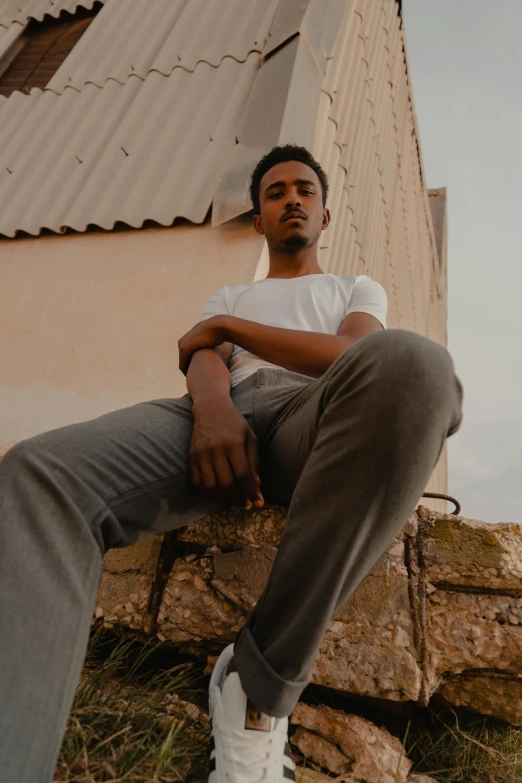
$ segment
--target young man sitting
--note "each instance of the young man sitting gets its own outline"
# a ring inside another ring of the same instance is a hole
[[[288,717],[307,683],[327,625],[400,532],[426,485],[447,436],[459,428],[462,391],[446,349],[412,332],[385,329],[387,304],[384,288],[366,276],[324,274],[317,261],[318,240],[329,221],[326,174],[306,149],[290,145],[275,148],[256,165],[251,185],[255,230],[266,237],[270,260],[268,277],[251,284],[222,287],[205,302],[201,321],[179,340],[180,369],[187,375],[187,396],[147,402],[23,441],[10,450],[0,464],[0,581],[2,661],[0,672],[0,780],[15,783],[50,782],[83,661],[105,552],[153,534],[183,526],[223,504],[250,509],[271,502],[289,506],[286,526],[267,586],[236,639],[219,657],[210,684],[210,707],[213,726],[210,783],[279,783],[295,777],[287,740]]]

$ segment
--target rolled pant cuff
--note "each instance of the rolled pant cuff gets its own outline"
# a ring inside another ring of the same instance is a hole
[[[245,625],[237,637],[234,647],[234,656],[242,687],[250,700],[260,711],[277,718],[288,716],[293,710],[308,681],[290,681],[286,680],[276,673],[266,660],[260,651],[249,627]]]

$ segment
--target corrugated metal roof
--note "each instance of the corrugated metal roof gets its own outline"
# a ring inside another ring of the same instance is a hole
[[[66,11],[72,14],[80,7],[90,10],[95,4],[96,0],[0,0],[0,27],[8,28],[14,23],[25,25],[29,19],[35,19],[41,22],[46,14],[57,19],[61,13]],[[106,0],[97,0],[102,4]]]
[[[33,87],[45,89],[49,81],[81,38],[92,21],[91,11],[65,19],[52,20],[52,24],[36,23],[27,27],[24,33],[7,52],[0,64],[1,75],[0,82],[0,94],[5,97],[9,97],[13,91],[19,90],[25,93],[29,92]],[[13,25],[11,29],[20,25]]]
[[[45,228],[58,232],[69,227],[83,232],[91,224],[110,230],[118,220],[139,228],[147,218],[168,226],[179,216],[198,223],[206,219],[216,184],[233,150],[243,114],[261,59],[261,53],[280,0],[224,1],[218,5],[196,0],[153,0],[131,6],[140,11],[123,14],[120,0],[109,0],[45,90],[32,90],[28,96],[16,93],[0,101],[0,234],[11,237],[20,231],[35,235]],[[84,82],[90,72],[98,85]]]
[[[270,35],[263,52],[264,56],[268,55],[298,33],[305,39],[320,74],[324,77],[328,60],[339,32],[344,12],[347,5],[346,0],[330,0],[326,6],[324,2],[303,2],[303,0],[285,0],[280,3],[274,23],[270,31]]]
[[[102,86],[110,78],[123,84],[132,74],[144,78],[153,70],[169,76],[176,67],[193,72],[200,61],[218,67],[224,57],[231,57],[243,63],[252,51],[262,52],[279,0],[228,0],[214,3],[207,0],[149,0],[145,3],[123,3],[118,0],[109,0],[68,58],[49,83],[48,88],[60,94],[66,86],[81,89],[87,82]]]
[[[78,8],[90,10],[95,6],[96,0],[0,0],[0,59],[5,55],[10,48],[23,33],[31,19],[42,21],[46,14],[57,19],[64,10],[74,15]],[[104,4],[106,0],[97,0],[98,4]]]
[[[26,28],[26,24],[22,24],[14,21],[9,27],[0,26],[0,57],[1,59],[8,50],[22,34]]]
[[[387,100],[380,95],[387,78],[394,85],[393,123],[405,132],[409,93],[403,56],[395,55],[402,43],[394,0],[332,0],[325,16],[323,0],[220,0],[219,5],[202,0],[151,0],[130,6],[117,0],[108,1],[45,90],[0,100],[0,233],[12,237],[20,230],[36,235],[43,227],[57,232],[69,227],[82,232],[91,224],[110,230],[118,220],[138,228],[147,218],[169,226],[178,215],[201,223],[212,203],[214,226],[251,209],[248,191],[250,174],[258,158],[275,144],[291,141],[312,146],[317,123],[324,123],[333,167],[332,194],[353,211],[339,165],[360,188],[364,211],[359,215],[356,240],[344,239],[353,250],[368,236],[373,259],[386,240],[386,231],[372,232],[373,210],[380,209],[379,187],[389,196],[396,180],[396,140],[371,107]],[[375,154],[382,160],[371,181],[365,175]],[[378,122],[382,137],[377,150],[368,131]],[[323,98],[331,107],[323,119]]]
[[[83,54],[74,49],[50,85],[63,93],[33,90],[29,96],[13,96],[0,103],[0,232],[11,237],[21,230],[36,235],[43,227],[57,232],[67,227],[82,231],[90,224],[110,229],[117,220],[138,227],[148,218],[169,226],[178,215],[200,223],[211,205],[216,183],[228,165],[240,127],[248,144],[261,143],[261,154],[279,140],[290,140],[297,136],[311,142],[316,117],[313,101],[303,101],[302,88],[319,98],[321,78],[312,52],[334,38],[335,14],[327,17],[327,32],[302,45],[295,44],[274,54],[258,74],[262,50],[278,6],[278,0],[222,1],[218,10],[199,0],[148,0],[147,6],[140,4],[141,15],[115,37],[122,18],[120,0],[109,0],[78,45],[83,47]],[[137,67],[126,55],[139,53],[147,41],[148,50],[138,62],[138,74],[118,69],[122,61]],[[104,61],[97,78],[103,86],[88,84],[77,90],[88,72]],[[316,11],[320,0],[301,2],[302,19]],[[246,169],[241,171],[244,180],[233,182],[234,188],[244,193]],[[220,204],[228,193],[226,186],[216,194]],[[161,32],[149,42],[147,27]],[[183,65],[179,67],[178,52],[184,42]],[[251,208],[244,198],[239,214]],[[113,19],[106,36],[104,20]],[[346,1],[333,0],[332,11]],[[254,102],[248,100],[255,79]],[[283,74],[275,65],[286,62]],[[119,48],[119,57],[114,57],[115,41]],[[241,123],[247,103],[250,109]]]
[[[308,147],[312,145],[317,119],[317,113],[325,67],[335,42],[348,0],[330,0],[327,14],[324,13],[324,0],[281,0],[264,52],[265,61],[257,77],[239,132],[239,141],[228,167],[217,186],[213,204],[212,223],[218,225],[251,209],[249,182],[252,171],[260,157],[274,145],[292,142]]]
[[[66,226],[82,232],[91,224],[110,230],[118,220],[139,228],[147,218],[169,226],[179,215],[197,223],[204,220],[210,206],[215,185],[234,148],[237,129],[259,65],[260,55],[253,52],[243,65],[227,57],[217,69],[201,62],[193,73],[177,68],[169,78],[153,71],[145,81],[133,76],[122,85],[110,80],[102,89],[88,84],[82,91],[66,90],[60,97],[51,91],[32,90],[30,95],[14,93],[0,104],[0,231],[11,238],[20,230],[36,236],[44,227],[58,232]]]

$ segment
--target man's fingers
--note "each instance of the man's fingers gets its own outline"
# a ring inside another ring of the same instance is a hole
[[[245,494],[241,487],[237,484],[232,467],[225,453],[215,456],[213,463],[220,491],[227,499],[230,504],[235,506],[242,507],[245,505],[247,499]]]
[[[258,506],[262,505],[263,499],[260,490],[256,472],[252,470],[251,459],[248,452],[246,441],[244,447],[236,449],[228,455],[229,457],[236,480],[239,485],[243,490],[246,496],[251,503]]]
[[[189,455],[189,467],[191,482],[195,487],[200,488],[202,485],[202,476],[198,458],[194,455]]]
[[[185,372],[185,360],[184,353],[180,348],[179,353],[179,357],[178,366],[180,370],[183,374],[187,374]]]
[[[259,477],[259,467],[258,444],[257,439],[253,432],[247,433],[246,442],[247,455],[249,462],[250,468],[254,476],[258,479]]]
[[[228,505],[228,500],[223,494],[219,485],[212,461],[208,457],[204,458],[202,457],[199,461],[202,479],[201,484],[201,488],[217,503],[224,505]]]
[[[246,446],[250,467],[256,481],[257,487],[257,498],[255,502],[256,506],[260,507],[264,504],[264,500],[261,489],[261,483],[259,475],[259,465],[258,442],[256,437],[252,431],[247,436]]]
[[[193,355],[185,350],[180,350],[179,355],[179,368],[181,372],[185,375],[187,374],[190,363],[192,356]]]

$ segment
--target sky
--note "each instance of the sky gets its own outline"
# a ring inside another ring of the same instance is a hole
[[[428,188],[447,186],[448,204],[448,346],[464,388],[464,419],[460,431],[449,440],[449,493],[461,500],[463,516],[493,522],[510,521],[522,523],[522,74],[522,0],[403,0],[403,18],[426,177]]]

